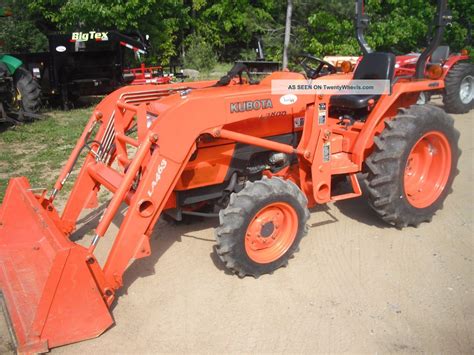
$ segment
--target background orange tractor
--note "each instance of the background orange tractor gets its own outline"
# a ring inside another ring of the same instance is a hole
[[[279,79],[302,80],[319,77],[327,64],[319,61],[317,67],[304,62],[305,75],[289,72],[275,72],[259,83],[241,79],[246,68],[240,64],[219,81],[163,85],[147,85],[122,88],[105,98],[96,108],[50,194],[32,189],[25,177],[11,179],[0,212],[0,287],[19,351],[35,352],[97,336],[114,323],[109,311],[124,273],[133,261],[151,254],[149,239],[156,221],[164,214],[179,221],[184,215],[219,216],[219,225],[216,230],[217,253],[227,268],[240,276],[269,274],[289,261],[305,232],[311,206],[362,195],[356,173],[365,172],[369,200],[376,213],[388,223],[400,227],[429,221],[442,204],[450,190],[457,170],[459,133],[453,128],[453,119],[440,109],[430,105],[414,106],[420,92],[436,89],[443,83],[439,80],[412,77],[394,79],[395,56],[388,53],[367,53],[353,74],[326,74],[325,81],[343,78],[389,80],[392,93],[383,95],[295,95],[291,100],[272,93],[272,82]],[[110,190],[113,196],[103,213],[87,248],[69,239],[83,210],[96,206],[98,189]],[[105,264],[99,264],[94,252],[123,203],[129,205],[116,236],[107,235],[114,240]],[[87,153],[61,215],[55,208],[54,202],[82,152]],[[442,33],[446,20],[446,0],[438,3],[436,30]],[[336,189],[336,184],[346,184],[345,190]]]

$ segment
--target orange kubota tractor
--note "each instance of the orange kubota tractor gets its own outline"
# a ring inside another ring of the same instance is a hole
[[[353,74],[327,74],[324,80],[336,80],[349,75],[356,79],[386,79],[391,81],[391,93],[383,95],[301,95],[286,101],[271,92],[271,82],[277,79],[298,80],[319,77],[327,64],[320,62],[314,68],[304,61],[305,75],[289,72],[275,72],[258,83],[241,79],[244,68],[241,64],[218,82],[136,86],[122,88],[108,96],[97,106],[51,192],[36,193],[24,176],[10,181],[0,212],[0,284],[5,308],[19,352],[42,352],[54,347],[98,336],[114,323],[109,311],[126,270],[133,260],[145,257],[151,253],[149,239],[155,224],[162,214],[178,220],[187,214],[219,216],[220,225],[216,229],[217,253],[228,268],[240,276],[269,273],[286,264],[305,233],[309,206],[356,197],[362,194],[356,174],[367,172],[368,198],[374,210],[384,221],[399,227],[430,221],[450,191],[456,173],[459,135],[450,116],[440,109],[429,105],[414,106],[420,92],[436,89],[442,83],[438,80],[414,77],[393,79],[395,56],[387,53],[367,53]],[[81,246],[70,239],[82,210],[97,205],[98,189],[108,189],[114,194],[97,225],[89,247]],[[53,204],[82,151],[86,156],[61,215]],[[105,264],[100,265],[93,251],[103,237],[114,239]],[[129,205],[116,235],[105,235],[121,204]],[[446,23],[446,0],[439,0],[436,22],[437,31],[441,34]],[[345,180],[352,190],[338,194],[334,185]]]

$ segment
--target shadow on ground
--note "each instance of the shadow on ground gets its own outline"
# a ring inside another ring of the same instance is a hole
[[[369,205],[365,197],[363,195],[362,197],[351,199],[339,201],[335,202],[334,205],[340,212],[349,218],[361,223],[379,228],[390,228],[391,226],[384,222],[372,209]]]
[[[177,222],[165,221],[162,217],[156,224],[150,240],[150,244],[152,252],[150,256],[133,263],[126,271],[123,278],[123,286],[116,294],[118,297],[122,295],[127,294],[129,286],[138,278],[147,277],[155,274],[155,265],[163,254],[176,242],[181,242],[183,238],[191,238],[200,240],[204,242],[213,243],[216,241],[212,238],[209,239],[197,237],[192,233],[217,226],[218,222],[217,218],[188,217],[182,222]],[[79,242],[92,232],[97,225],[108,203],[106,202],[88,214],[80,218],[78,221],[79,228],[71,235],[71,240],[75,242]],[[116,215],[112,223],[119,229],[121,225],[128,207],[122,204],[120,211]],[[213,251],[211,258],[215,265],[221,270],[225,270],[217,255]],[[115,235],[110,237],[115,239]]]
[[[183,238],[192,238],[201,240],[207,243],[215,243],[214,238],[201,238],[196,236],[195,232],[216,227],[219,223],[216,218],[209,219],[196,217],[190,218],[182,222],[168,222],[162,217],[156,225],[150,240],[150,244],[152,251],[151,255],[132,264],[125,273],[123,279],[124,286],[117,291],[117,296],[127,294],[129,286],[139,278],[147,277],[155,274],[155,265],[164,253],[176,242],[181,242]],[[359,198],[337,201],[330,205],[319,205],[309,210],[312,214],[320,212],[316,222],[310,223],[309,227],[314,228],[340,222],[334,211],[334,207],[345,216],[360,223],[381,228],[390,227],[381,220],[369,206],[365,196]],[[85,235],[90,234],[97,225],[108,203],[107,201],[97,209],[81,218],[78,222],[80,226],[70,238],[75,242],[80,241]],[[234,274],[226,268],[217,254],[215,244],[209,256],[216,268],[228,275]],[[114,225],[119,229],[128,207],[123,205],[113,221]],[[367,194],[363,176],[358,176],[364,195]]]
[[[214,238],[210,239],[196,237],[193,232],[195,232],[214,227],[217,225],[217,219],[205,219],[201,220],[197,219],[183,223],[173,224],[160,219],[156,225],[150,240],[150,244],[152,252],[151,255],[135,262],[128,268],[123,277],[123,287],[117,291],[117,296],[127,294],[129,288],[137,279],[155,275],[155,266],[159,260],[167,251],[172,246],[176,243],[180,243],[183,238],[190,238],[197,239],[206,243],[215,243]]]

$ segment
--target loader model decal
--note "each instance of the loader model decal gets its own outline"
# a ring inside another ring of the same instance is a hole
[[[72,33],[71,42],[85,42],[90,40],[103,41],[108,41],[108,32],[101,32],[92,31],[88,32],[74,32]]]
[[[150,188],[147,193],[149,197],[152,197],[154,190],[158,183],[161,179],[162,174],[164,171],[167,165],[167,161],[164,159],[163,159],[160,164],[156,172],[155,178],[152,182]]]
[[[269,109],[273,108],[273,104],[271,99],[260,99],[262,100],[247,101],[232,103],[230,105],[230,113],[239,113],[249,111],[265,109]]]

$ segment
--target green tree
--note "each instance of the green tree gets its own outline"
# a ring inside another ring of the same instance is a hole
[[[152,5],[156,4],[156,0],[130,0],[126,1],[108,0],[35,0],[29,2],[29,10],[53,24],[60,30],[68,31],[86,28],[115,28],[119,30],[135,29],[139,28],[140,20],[151,11]]]
[[[211,53],[216,55],[219,61],[231,62],[243,58],[254,59],[257,38],[262,37],[267,59],[282,60],[282,55],[286,8],[287,2],[282,0],[63,0],[6,0],[15,13],[13,18],[0,20],[0,38],[8,51],[37,51],[45,48],[46,40],[41,32],[56,31],[115,29],[122,30],[138,30],[151,36],[152,52],[147,61],[153,63],[167,63],[178,58],[189,64],[194,54]],[[303,51],[319,56],[330,55],[355,55],[360,53],[354,34],[353,18],[354,8],[352,0],[293,0],[292,30],[289,50],[290,60]],[[372,20],[366,38],[373,49],[392,52],[396,54],[417,51],[426,46],[428,30],[434,14],[436,0],[366,0],[366,10]],[[472,28],[474,21],[474,2],[470,0],[448,0],[453,14],[453,25],[447,28],[444,41],[455,51],[467,47],[472,49]]]
[[[0,35],[1,51],[7,53],[36,52],[47,50],[47,39],[36,26],[32,16],[29,12],[24,10],[27,6],[27,1],[22,0],[20,1],[7,1],[1,6],[9,7],[12,11],[13,15],[6,18],[0,18]]]
[[[186,18],[186,9],[180,0],[130,0],[126,1],[116,0],[36,0],[29,2],[28,9],[45,23],[49,24],[52,28],[60,31],[114,29],[121,31],[134,30],[139,30],[150,35],[152,45],[151,62],[168,61],[171,56],[177,55],[176,46],[177,35]]]
[[[275,0],[220,0],[216,1],[196,0],[193,3],[192,30],[196,32],[207,40],[218,53],[221,60],[229,61],[238,59],[239,55],[243,50],[247,50],[256,45],[256,37],[263,33],[266,27],[272,25],[274,21],[270,13],[275,5]]]
[[[186,68],[192,69],[196,69],[201,71],[208,72],[217,64],[217,57],[215,52],[213,48],[207,40],[199,35],[193,34],[188,37],[186,42],[186,54],[184,57],[184,64]]]
[[[428,43],[427,37],[436,9],[436,1],[428,2],[424,0],[366,0],[366,11],[371,21],[366,37],[370,46],[376,50],[393,52],[398,54],[422,50]],[[336,0],[331,2],[330,6],[315,8],[308,17],[307,23],[302,23],[296,32],[301,38],[299,42],[300,47],[314,54],[322,56],[329,54],[349,55],[360,54],[359,48],[355,39],[353,21],[353,9],[348,7],[346,1]],[[459,50],[468,44],[469,34],[468,27],[474,23],[474,3],[470,0],[450,0],[449,5],[453,15],[453,24],[446,29],[444,40],[455,51]]]

